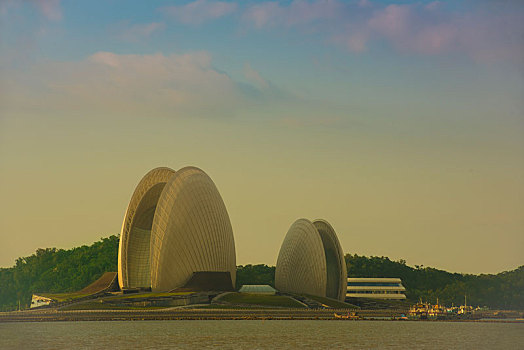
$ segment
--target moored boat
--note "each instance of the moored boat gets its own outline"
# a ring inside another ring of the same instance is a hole
[[[340,314],[334,313],[334,317],[337,319],[353,320],[357,320],[361,319],[357,312],[349,312],[346,314]]]

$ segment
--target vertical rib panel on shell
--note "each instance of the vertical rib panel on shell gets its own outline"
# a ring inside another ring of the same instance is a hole
[[[307,294],[321,296],[325,296],[327,279],[326,262],[322,241],[320,236],[314,225],[308,219],[299,219],[292,224],[288,231],[281,247],[277,261],[275,276],[275,286],[279,291],[301,294]]]
[[[335,231],[331,225],[325,220],[318,219],[313,221],[313,224],[317,229],[322,239],[326,256],[328,279],[327,283],[326,296],[343,301],[345,299],[347,287],[347,270],[345,261],[343,251]],[[332,262],[333,266],[329,266],[330,257],[332,257]],[[331,285],[333,289],[331,292]]]
[[[164,188],[158,202],[151,233],[150,253],[151,259],[151,284],[153,291],[167,291],[183,286],[189,279],[193,272],[204,271],[225,271],[230,273],[234,286],[236,274],[236,258],[233,234],[231,225],[225,205],[215,185],[206,173],[196,167],[186,167],[176,172],[170,179]]]
[[[141,287],[150,287],[150,259],[149,250],[151,226],[157,202],[164,187],[175,171],[168,168],[162,167],[153,169],[144,176],[137,186],[132,196],[124,217],[120,236],[118,256],[118,279],[120,288]]]

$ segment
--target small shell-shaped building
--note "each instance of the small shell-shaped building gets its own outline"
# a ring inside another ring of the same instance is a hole
[[[119,284],[121,289],[136,288],[150,288],[154,291],[167,291],[182,287],[197,273],[207,274],[220,272],[220,276],[229,276],[227,284],[234,285],[236,274],[236,258],[233,232],[225,205],[215,185],[206,173],[195,167],[186,167],[177,171],[167,168],[155,168],[144,176],[133,193],[125,215],[119,242],[118,267]]]
[[[342,249],[335,232],[328,222],[321,220],[310,221],[306,219],[299,219],[291,225],[282,244],[277,261],[275,275],[275,287],[280,291],[299,294],[306,294],[337,299],[343,301],[346,293],[346,281],[347,277],[346,266]]]

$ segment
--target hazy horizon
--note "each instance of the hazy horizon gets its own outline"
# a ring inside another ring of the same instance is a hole
[[[524,13],[524,3],[517,1],[342,1],[332,0],[245,2],[201,0],[187,1],[128,2],[119,0],[75,3],[51,0],[21,2],[4,0],[0,6],[0,267],[12,267],[16,258],[30,255],[38,248],[73,248],[119,232],[127,204],[139,180],[152,168],[166,166],[176,170],[191,165],[203,169],[214,181],[227,207],[235,236],[237,265],[265,263],[274,266],[284,236],[296,218],[325,219],[335,228],[345,253],[380,256],[460,273],[497,273],[524,265]]]

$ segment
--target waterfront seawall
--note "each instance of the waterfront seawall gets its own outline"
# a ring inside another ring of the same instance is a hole
[[[0,313],[0,322],[31,322],[54,321],[95,321],[128,320],[234,320],[260,319],[307,320],[323,320],[334,319],[334,312],[344,314],[349,310],[325,309],[314,310],[286,309],[255,309],[251,310],[241,309],[161,309],[150,309],[148,310],[85,310],[63,311],[53,310],[17,311]],[[387,318],[398,317],[403,312],[399,310],[366,310],[358,313],[363,317],[376,318]]]

